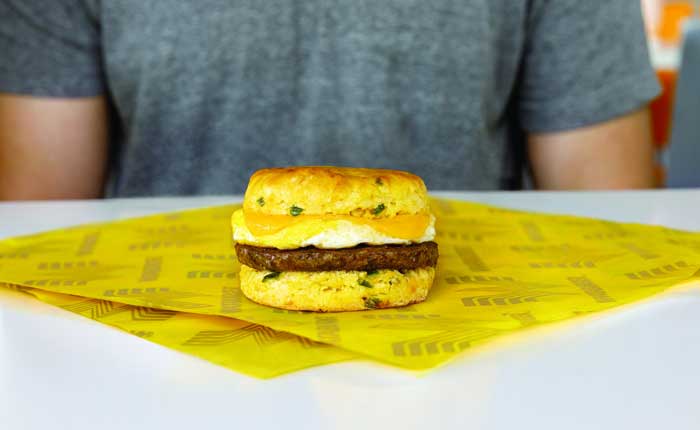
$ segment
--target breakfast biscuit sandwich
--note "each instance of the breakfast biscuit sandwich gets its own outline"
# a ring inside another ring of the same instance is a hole
[[[285,309],[320,311],[348,311],[402,306],[424,301],[433,282],[438,255],[437,244],[433,241],[435,234],[435,218],[430,211],[426,187],[418,176],[401,171],[334,167],[291,167],[259,170],[251,177],[241,209],[232,215],[233,237],[240,265],[240,289],[249,299],[262,304]]]

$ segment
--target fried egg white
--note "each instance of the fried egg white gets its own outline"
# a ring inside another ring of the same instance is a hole
[[[357,221],[343,220],[326,220],[317,218],[302,220],[271,234],[256,236],[247,228],[242,210],[237,210],[232,217],[233,238],[235,242],[249,245],[282,249],[292,249],[311,246],[323,249],[331,249],[348,248],[363,244],[375,245],[420,243],[434,240],[435,234],[435,217],[430,214],[430,221],[421,237],[411,240],[390,236],[378,231],[371,226],[363,223],[360,217]]]

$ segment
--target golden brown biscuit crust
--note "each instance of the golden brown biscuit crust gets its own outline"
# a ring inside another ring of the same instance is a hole
[[[240,287],[245,296],[258,303],[283,309],[328,312],[366,310],[404,306],[425,300],[434,280],[435,268],[429,267],[405,271],[389,270],[379,270],[374,272],[350,271],[304,272],[285,272],[279,273],[257,270],[241,264],[240,279]]]
[[[256,213],[272,215],[348,215],[371,218],[387,218],[400,214],[427,214],[429,210],[427,190],[421,178],[410,173],[392,170],[312,166],[304,167],[275,168],[259,170],[251,177],[244,199],[243,208],[246,213]]]

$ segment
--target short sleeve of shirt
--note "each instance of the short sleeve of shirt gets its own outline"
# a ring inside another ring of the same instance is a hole
[[[518,108],[521,125],[527,132],[550,132],[571,129],[606,121],[641,108],[659,93],[659,85],[650,63],[642,21],[640,2],[636,0],[585,1],[581,0],[532,0],[527,20],[528,37],[526,41]]]
[[[101,63],[98,22],[88,0],[0,0],[0,92],[51,97],[87,97],[104,93],[104,82]]]

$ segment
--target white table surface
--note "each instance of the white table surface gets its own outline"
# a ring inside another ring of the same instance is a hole
[[[0,430],[47,429],[283,429],[437,429],[457,427],[467,429],[700,429],[700,288],[678,292],[607,315],[544,329],[518,340],[486,347],[423,376],[370,362],[358,361],[319,367],[265,381],[251,378],[163,347],[9,291],[0,291]],[[700,231],[700,190],[609,193],[461,193],[448,196],[523,209],[594,216],[612,220],[646,222]],[[136,216],[158,212],[233,202],[237,199],[217,197],[70,202],[0,203],[0,238],[75,224]]]

